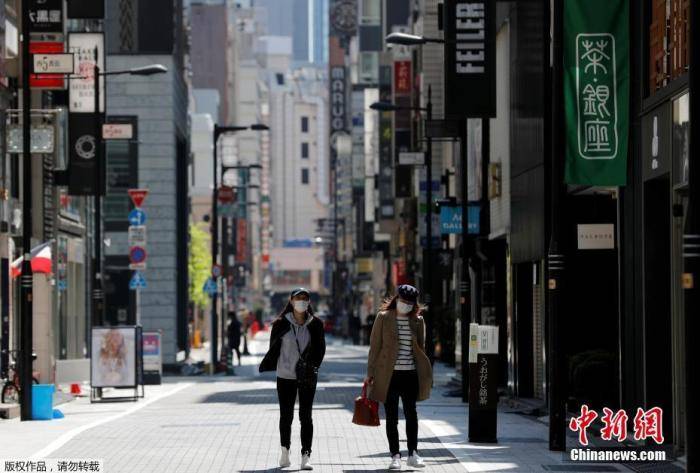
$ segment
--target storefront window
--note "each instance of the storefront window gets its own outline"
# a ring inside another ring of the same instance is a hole
[[[689,104],[689,94],[687,93],[673,101],[673,121],[672,144],[673,166],[673,176],[674,184],[688,184],[689,160],[689,139],[690,127]]]

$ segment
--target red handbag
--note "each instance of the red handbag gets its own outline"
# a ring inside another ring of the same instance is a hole
[[[379,407],[377,402],[368,398],[366,394],[367,390],[367,383],[364,383],[362,388],[361,395],[355,399],[354,413],[352,423],[363,426],[379,426],[380,424],[378,409]]]

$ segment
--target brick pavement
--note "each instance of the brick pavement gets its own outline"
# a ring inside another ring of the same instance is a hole
[[[106,472],[230,472],[255,473],[276,471],[279,451],[278,411],[273,374],[258,375],[256,368],[261,356],[244,357],[244,367],[236,367],[237,377],[167,378],[163,386],[147,387],[147,398],[138,402],[90,405],[84,398],[62,406],[67,418],[49,423],[8,421],[0,423],[0,458],[48,451],[46,446],[69,431],[74,433],[46,456],[54,458],[103,458]],[[475,444],[466,442],[467,409],[458,399],[442,397],[443,387],[452,372],[439,365],[436,370],[436,387],[430,400],[419,404],[420,429],[419,450],[425,458],[430,472],[629,471],[619,465],[587,465],[566,463],[561,454],[547,450],[547,426],[514,412],[499,412],[499,443],[494,445]],[[352,403],[364,374],[367,348],[336,344],[330,345],[321,373],[314,410],[315,435],[312,458],[317,472],[383,472],[388,464],[387,443],[383,428],[358,427],[351,423]],[[299,425],[295,418],[292,441],[292,471],[297,471],[299,460]],[[262,351],[267,342],[261,338],[250,345],[254,354]],[[404,447],[403,422],[399,428]],[[168,395],[173,388],[179,391]]]
[[[257,358],[246,359],[247,366],[236,369],[243,375],[235,378],[208,377],[135,413],[95,427],[80,434],[48,456],[56,458],[102,458],[108,472],[230,472],[253,473],[276,471],[279,451],[278,412],[273,373],[255,377],[254,369]],[[339,472],[354,473],[385,470],[388,464],[387,443],[383,428],[358,427],[351,423],[353,401],[364,372],[366,349],[355,347],[329,346],[328,355],[321,372],[314,410],[315,433],[312,458],[316,471],[332,473]],[[465,472],[458,461],[426,427],[422,427],[420,450],[433,472]],[[298,422],[295,417],[292,441],[292,472],[298,468],[300,443]]]

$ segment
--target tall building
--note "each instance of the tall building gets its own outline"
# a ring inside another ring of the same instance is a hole
[[[108,185],[104,208],[105,236],[111,243],[105,250],[105,292],[108,324],[134,323],[138,318],[145,330],[161,330],[163,335],[163,363],[175,364],[178,353],[188,349],[188,248],[188,221],[189,197],[187,173],[189,159],[188,94],[185,67],[185,34],[182,2],[178,0],[142,0],[127,2],[108,0],[106,4],[107,44],[107,62],[109,69],[120,70],[157,63],[167,66],[168,73],[150,77],[113,76],[107,82],[108,116],[118,116],[136,125],[137,139],[124,143],[110,143],[107,147],[107,167]],[[127,240],[128,216],[131,205],[127,192],[128,188],[145,188],[150,191],[143,208],[147,216],[148,239],[147,252],[147,269],[143,272],[148,284],[137,299],[129,289],[129,248]]]
[[[260,7],[259,14],[266,16],[267,34],[273,36],[287,36],[292,38],[292,59],[297,64],[312,63],[319,67],[327,63],[328,55],[327,39],[328,33],[328,0],[253,0],[254,6]]]
[[[230,51],[232,28],[230,22],[228,3],[223,1],[219,4],[193,1],[190,7],[191,38],[190,53],[190,58],[192,69],[192,86],[199,89],[214,89],[218,91],[221,101],[221,105],[218,116],[213,118],[222,125],[229,120],[231,112],[228,99],[232,85],[233,69],[230,62]]]

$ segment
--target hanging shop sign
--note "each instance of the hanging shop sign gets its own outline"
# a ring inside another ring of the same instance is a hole
[[[64,29],[63,20],[63,0],[28,0],[29,16],[31,24],[31,31],[34,33],[63,33]]]
[[[74,70],[74,55],[69,53],[36,53],[32,55],[33,61],[33,73],[38,74],[71,74]]]
[[[579,224],[577,227],[577,246],[579,250],[590,250],[611,249],[615,249],[615,229],[614,224]]]
[[[462,234],[462,206],[440,206],[440,228],[442,234]],[[474,235],[480,234],[480,204],[470,204],[468,207],[468,216],[469,222],[468,233]]]
[[[445,117],[492,118],[496,116],[495,51],[495,0],[444,0],[445,70],[445,96],[451,98],[445,102]]]
[[[69,113],[69,170],[68,174],[69,186],[69,195],[93,195],[102,194],[100,175],[100,160],[101,156],[98,146],[98,142],[95,136],[96,128],[93,115]]]
[[[573,0],[565,2],[564,17],[564,98],[566,129],[566,158],[565,179],[568,184],[599,186],[621,186],[626,184],[628,141],[629,70],[629,13],[628,0]]]
[[[64,53],[64,45],[63,41],[31,41],[29,46],[30,52],[33,56],[33,74],[30,74],[30,88],[35,89],[65,89],[65,79],[63,73],[73,73],[73,67],[72,58],[70,64],[71,68],[65,71],[67,59],[61,60],[60,69],[58,65],[52,65],[51,61],[48,57],[56,58],[60,56],[70,57],[72,55]]]
[[[76,113],[95,113],[95,80],[94,75],[95,55],[97,51],[97,63],[100,71],[104,71],[105,60],[104,39],[104,33],[93,33],[71,32],[68,36],[68,52],[75,54],[75,64],[74,77],[69,80],[69,111]],[[100,90],[100,111],[104,113],[105,95],[104,75],[99,78]]]

